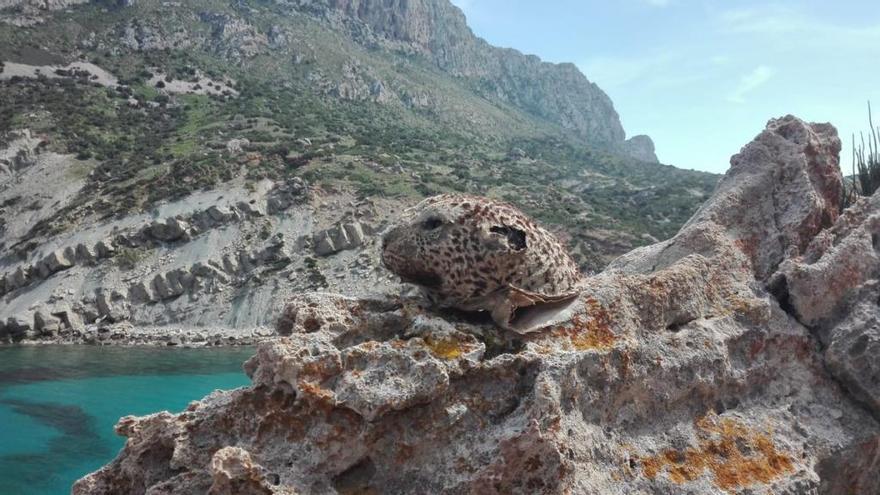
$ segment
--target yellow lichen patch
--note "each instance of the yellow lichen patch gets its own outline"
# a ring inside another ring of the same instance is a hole
[[[556,331],[569,338],[573,347],[578,350],[609,350],[618,339],[611,330],[611,317],[605,308],[595,299],[588,298],[585,303],[587,314],[573,317],[571,326],[561,327]]]
[[[672,449],[668,449],[654,456],[640,459],[644,475],[652,480],[664,471],[674,483],[682,483],[695,480],[707,472],[713,476],[713,482],[721,489],[732,493],[738,487],[756,484],[766,484],[783,474],[794,470],[791,458],[778,450],[768,435],[751,429],[732,419],[721,419],[716,415],[712,414],[699,419],[696,424],[700,439],[698,448],[688,448],[683,451]]]
[[[445,337],[436,338],[428,336],[423,339],[426,346],[435,357],[446,360],[452,360],[460,357],[472,347],[466,343],[451,338]]]

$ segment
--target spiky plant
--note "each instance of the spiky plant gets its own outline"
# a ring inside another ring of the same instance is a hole
[[[880,186],[880,136],[880,127],[875,127],[873,123],[870,101],[868,107],[868,119],[871,133],[866,137],[864,133],[860,133],[860,144],[856,146],[855,134],[853,136],[853,160],[852,183],[852,191],[863,196],[871,196]]]

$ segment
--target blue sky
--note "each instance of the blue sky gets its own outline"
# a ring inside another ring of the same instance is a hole
[[[474,32],[494,45],[514,48],[552,62],[572,62],[611,96],[628,135],[647,134],[653,138],[660,161],[685,168],[723,173],[729,166],[729,158],[763,129],[768,119],[790,113],[811,121],[832,122],[843,137],[842,164],[846,172],[851,166],[851,133],[868,130],[866,101],[874,102],[875,125],[880,125],[880,4],[875,0],[814,1],[692,0],[453,0],[465,13]]]

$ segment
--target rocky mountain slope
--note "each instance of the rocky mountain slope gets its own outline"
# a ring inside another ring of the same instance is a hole
[[[140,342],[162,338],[174,343],[248,341],[269,332],[285,298],[298,291],[322,289],[356,294],[398,292],[404,289],[378,268],[374,239],[393,215],[427,195],[445,191],[469,192],[510,199],[565,238],[584,270],[597,270],[626,250],[672,235],[709,194],[718,177],[657,164],[649,137],[626,139],[609,98],[571,65],[553,65],[511,50],[495,48],[471,34],[460,11],[445,0],[331,2],[301,1],[88,2],[8,0],[0,4],[0,278],[0,340]]]
[[[249,387],[210,395],[181,413],[121,418],[116,430],[129,440],[115,461],[76,483],[73,494],[134,493],[267,493],[678,493],[871,494],[880,492],[880,358],[878,329],[880,196],[868,197],[841,213],[840,139],[829,124],[808,124],[790,116],[775,120],[739,153],[711,198],[672,239],[631,251],[589,280],[583,295],[568,307],[569,321],[523,337],[460,314],[439,314],[423,306],[421,299],[402,297],[356,298],[326,293],[301,293],[289,301],[276,328],[283,337],[263,344],[244,368],[254,383]]]

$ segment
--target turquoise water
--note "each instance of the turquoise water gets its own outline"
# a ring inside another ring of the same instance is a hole
[[[164,410],[182,411],[190,401],[199,399],[214,390],[235,388],[249,383],[240,366],[254,352],[249,348],[172,349],[160,348],[114,348],[87,346],[0,346],[0,495],[47,495],[66,494],[75,480],[112,460],[123,445],[124,439],[116,436],[112,429],[119,418],[127,414],[142,415]]]

